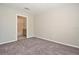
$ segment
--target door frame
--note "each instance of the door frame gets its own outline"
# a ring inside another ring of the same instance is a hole
[[[18,24],[17,26],[18,21],[17,17],[20,16],[26,17],[26,39],[28,35],[27,34],[28,22],[27,24],[28,16],[20,14],[16,14],[16,40],[18,40],[18,30],[17,32],[18,28]]]

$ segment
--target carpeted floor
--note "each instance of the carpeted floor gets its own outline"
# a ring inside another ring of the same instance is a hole
[[[30,39],[21,40],[19,41],[6,44],[0,45],[0,55],[79,55],[79,49],[77,48],[75,48],[63,45],[52,42],[44,40],[37,38],[28,38]]]

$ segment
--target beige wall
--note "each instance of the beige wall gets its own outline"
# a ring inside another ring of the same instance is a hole
[[[79,7],[77,6],[72,5],[70,6],[66,6],[56,7],[58,8],[55,7],[54,9],[50,10],[43,14],[41,14],[35,17],[34,24],[35,28],[34,26],[34,30],[35,34],[34,32],[35,37],[44,38],[48,40],[59,42],[64,43],[62,44],[66,44],[74,46],[79,47]]]
[[[20,10],[7,7],[1,6],[0,7],[0,44],[6,43],[14,41],[16,41],[16,35],[17,37],[16,32],[16,28],[17,30],[16,25],[17,23],[16,18],[17,13],[19,15],[23,15],[28,16],[27,25],[27,38],[34,36],[33,35],[33,16],[25,12]]]

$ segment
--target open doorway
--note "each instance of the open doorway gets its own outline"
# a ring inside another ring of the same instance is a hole
[[[17,16],[17,39],[19,40],[26,39],[27,35],[26,32],[27,34],[26,30],[27,32],[26,27],[26,22],[27,18],[23,16]]]

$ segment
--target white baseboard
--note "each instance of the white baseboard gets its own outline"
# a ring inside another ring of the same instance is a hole
[[[27,38],[30,38],[35,36],[27,36]]]
[[[75,48],[79,48],[79,46],[77,46],[73,45],[60,42],[52,40],[45,38],[39,37],[35,37],[37,38],[44,39],[42,40],[47,40],[53,42],[55,42],[61,44],[68,46],[75,47]],[[11,40],[13,41],[8,41],[0,43],[0,45],[12,42],[16,41],[18,40]],[[31,38],[30,36],[29,38]]]
[[[8,41],[0,43],[0,45],[12,42],[13,42],[18,40],[10,40],[12,41]]]
[[[79,48],[79,46],[77,46],[65,43],[60,42],[53,40],[45,38],[40,37],[36,37],[44,40],[52,41],[50,42],[54,42],[64,45],[69,46],[77,48]]]

